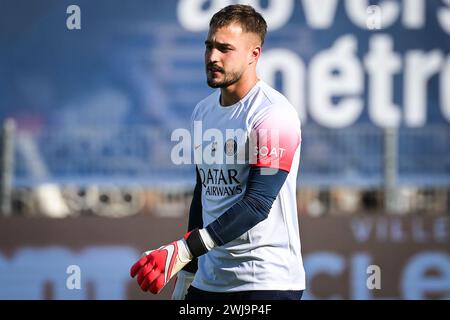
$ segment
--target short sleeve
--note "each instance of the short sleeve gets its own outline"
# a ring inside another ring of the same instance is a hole
[[[250,137],[250,166],[264,167],[283,170],[289,172],[291,168],[294,156],[301,142],[301,132],[300,123],[298,116],[295,112],[281,106],[271,106],[269,110],[255,122],[251,128]]]

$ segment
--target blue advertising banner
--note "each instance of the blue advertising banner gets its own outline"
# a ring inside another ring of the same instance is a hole
[[[387,1],[347,0],[274,0],[258,1],[206,0],[151,1],[137,0],[59,1],[43,0],[34,2],[6,0],[2,2],[0,13],[0,119],[14,118],[19,128],[16,141],[16,184],[28,185],[44,181],[89,183],[102,182],[155,184],[164,183],[192,183],[194,175],[193,166],[173,164],[170,153],[176,142],[170,137],[176,128],[189,128],[190,114],[197,103],[212,92],[205,82],[203,54],[209,19],[220,8],[233,3],[249,3],[261,12],[267,21],[269,29],[258,71],[261,78],[285,94],[298,111],[302,124],[303,137],[300,182],[306,184],[380,185],[383,180],[383,140],[385,128],[398,128],[398,171],[400,183],[419,185],[450,185],[450,2],[446,0]]]

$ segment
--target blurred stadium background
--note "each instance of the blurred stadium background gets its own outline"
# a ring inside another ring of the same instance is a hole
[[[243,1],[211,0],[130,1],[104,0],[51,1],[0,0],[0,107],[1,137],[0,299],[168,299],[172,284],[158,296],[141,293],[129,276],[129,268],[142,251],[178,238],[185,230],[194,181],[193,165],[175,165],[171,160],[171,133],[177,128],[188,128],[190,115],[196,103],[211,92],[205,81],[203,66],[203,45],[210,16],[224,5]],[[301,114],[303,142],[298,187],[298,210],[307,282],[306,299],[450,299],[450,2],[446,0],[419,0],[377,1],[351,0],[333,1],[256,0],[246,1],[262,11],[270,26],[259,70],[261,77],[284,93]],[[67,285],[69,265],[80,266],[81,289],[68,290]],[[369,265],[379,265],[381,272],[381,289],[368,289]],[[80,8],[80,29],[68,29],[77,11],[67,10],[71,4]]]

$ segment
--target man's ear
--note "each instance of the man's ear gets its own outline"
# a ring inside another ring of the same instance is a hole
[[[255,46],[251,52],[250,58],[249,60],[249,64],[252,64],[257,62],[261,54],[261,46]]]

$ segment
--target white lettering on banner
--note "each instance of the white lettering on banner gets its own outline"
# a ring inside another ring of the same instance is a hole
[[[353,255],[351,257],[348,264],[347,264],[344,256],[337,253],[325,251],[320,251],[305,256],[304,263],[308,286],[303,296],[305,300],[318,299],[343,299],[344,297],[340,295],[335,295],[327,297],[315,297],[310,289],[314,287],[314,278],[320,275],[326,274],[331,277],[338,278],[345,274],[348,271],[350,275],[349,280],[349,293],[350,299],[365,300],[374,299],[367,285],[367,267],[371,265],[371,256],[365,252],[360,252]]]
[[[404,103],[405,121],[407,126],[414,127],[420,127],[426,125],[427,88],[427,86],[430,79],[433,76],[441,69],[443,61],[443,53],[439,50],[433,50],[432,52],[428,53],[418,50],[412,50],[406,54],[405,63],[406,63],[405,72],[405,83],[403,88],[405,100]]]
[[[449,91],[450,85],[450,56],[448,56],[445,65],[442,70],[441,72],[440,79],[440,101],[441,109],[442,113],[446,119],[446,120],[450,122],[450,89]]]
[[[367,9],[370,5],[369,0],[345,0],[345,5],[346,11],[351,21],[357,26],[362,29],[367,28]],[[376,5],[380,8],[381,16],[381,28],[387,28],[394,24],[397,19],[399,15],[400,11],[399,3],[393,1],[389,1],[383,0]]]
[[[309,100],[308,110],[315,121],[324,126],[334,128],[340,128],[352,125],[357,121],[363,111],[364,103],[362,97],[364,90],[363,66],[356,55],[356,38],[351,35],[344,35],[336,40],[335,44],[329,49],[320,52],[313,57],[310,63],[310,70],[306,73],[304,61],[293,52],[287,49],[273,49],[265,52],[266,57],[261,59],[258,70],[261,78],[270,85],[276,86],[275,79],[277,74],[281,74],[282,80],[281,90],[296,108],[303,123],[307,122],[305,101]],[[444,58],[442,50],[437,49],[427,52],[416,50],[406,51],[405,56],[403,86],[403,111],[394,101],[394,75],[399,74],[402,68],[401,56],[393,51],[393,42],[391,36],[384,34],[376,34],[369,39],[369,50],[364,59],[364,64],[368,77],[368,95],[367,100],[369,119],[379,127],[398,127],[403,119],[406,126],[413,127],[424,126],[426,122],[428,87],[430,80],[440,72],[440,107],[444,118],[450,122],[450,91],[445,88],[450,88],[450,55]],[[309,81],[305,78],[305,74],[309,75]]]
[[[425,4],[427,0],[403,0],[403,10],[402,21],[404,26],[409,29],[420,29],[424,27],[425,23]]]
[[[196,32],[201,31],[207,30],[209,25],[209,21],[215,12],[230,4],[230,1],[226,0],[214,0],[210,1],[204,0],[179,0],[177,7],[177,16],[180,23],[183,27],[190,31]],[[202,7],[207,3],[210,5],[205,9]]]
[[[435,241],[442,242],[450,242],[450,219],[447,217],[439,217],[434,220],[433,230],[435,231],[433,233]]]
[[[259,0],[245,0],[243,1],[235,1],[243,4],[247,4],[252,6],[259,12],[263,15],[267,23],[269,31],[274,31],[284,26],[289,20],[294,11],[294,0],[268,0],[266,8],[264,8],[260,5],[261,1]]]
[[[393,41],[391,37],[384,35],[375,35],[370,42],[370,51],[364,60],[369,76],[369,99],[368,103],[369,107],[369,114],[373,122],[377,125],[383,127],[395,127],[399,126],[401,118],[401,113],[399,107],[393,103],[394,85],[393,76],[401,70],[401,59],[399,55],[393,52]]]
[[[365,242],[369,240],[371,236],[373,227],[373,220],[371,219],[365,218],[357,219],[359,218],[355,218],[351,220],[351,224],[350,225],[354,239],[358,242]]]
[[[410,259],[402,275],[401,282],[401,286],[404,298],[418,300],[429,298],[429,295],[435,296],[439,295],[441,299],[450,299],[450,259],[449,255],[441,252],[428,252],[415,255]],[[438,275],[429,275],[428,271],[437,271]]]
[[[182,26],[187,29],[194,32],[203,31],[208,29],[209,22],[214,13],[230,4],[239,3],[251,5],[264,16],[268,26],[272,31],[284,26],[289,20],[294,11],[294,0],[268,0],[266,8],[261,7],[259,0],[234,1],[232,0],[179,0],[177,8],[177,13],[178,19]],[[209,6],[205,6],[208,2]]]
[[[438,10],[437,19],[440,25],[444,31],[450,34],[450,0],[443,0],[443,1],[447,7],[443,8],[441,8]]]
[[[303,296],[304,300],[321,299],[344,299],[342,295],[335,294],[331,296],[316,296],[313,294],[314,288],[314,278],[322,276],[326,276],[337,279],[335,281],[342,281],[347,278],[345,274],[348,274],[349,299],[356,300],[366,300],[379,298],[373,296],[373,290],[370,290],[367,285],[367,273],[368,267],[372,266],[372,255],[368,252],[360,252],[353,254],[348,258],[338,253],[329,251],[318,251],[304,256],[305,273],[307,277],[308,286]],[[401,284],[401,290],[398,297],[394,297],[380,296],[381,299],[422,299],[435,296],[444,299],[450,299],[450,257],[448,253],[439,251],[433,252],[425,252],[414,254],[400,270]],[[438,271],[438,275],[429,275],[427,271]]]
[[[327,274],[333,277],[339,276],[345,269],[346,265],[344,257],[343,257],[337,253],[321,251],[304,256],[304,260],[305,274],[307,278],[305,282],[309,284],[303,295],[303,299],[307,300],[318,299],[311,293],[311,287],[313,287],[313,279],[317,276],[321,274]],[[327,297],[320,297],[323,299],[331,299],[335,300],[344,298],[340,295],[334,295]]]
[[[25,248],[18,251],[10,259],[0,255],[0,299],[43,299],[46,285],[50,283],[52,294],[52,299],[88,299],[88,295],[86,283],[92,283],[94,299],[126,299],[127,285],[131,280],[129,273],[130,261],[136,261],[139,257],[139,252],[134,248],[123,246],[103,246],[101,247],[91,247],[81,252],[75,252],[65,247]],[[67,266],[75,263],[83,272],[79,290],[68,290],[67,283],[67,275],[65,271]]]
[[[360,115],[363,109],[363,102],[360,96],[363,92],[363,87],[364,79],[361,65],[356,55],[357,47],[357,42],[355,37],[351,35],[347,35],[338,39],[331,49],[322,51],[313,58],[311,62],[310,76],[311,80],[310,112],[313,119],[323,126],[334,128],[340,128],[348,126],[355,122]],[[332,97],[341,97],[340,101],[334,105]],[[350,96],[344,98],[343,95]]]
[[[302,2],[306,20],[309,27],[319,29],[325,29],[330,28],[333,24],[336,13],[337,4],[338,4],[337,0],[302,0]]]
[[[125,246],[104,246],[100,247],[91,247],[78,253],[63,247],[33,248],[24,248],[19,250],[11,257],[6,257],[0,254],[0,299],[45,299],[44,293],[51,284],[52,299],[87,299],[86,282],[92,283],[92,299],[126,299],[128,285],[131,280],[128,273],[130,261],[134,261],[139,258],[139,252],[133,248]],[[366,251],[354,252],[349,256],[334,251],[315,251],[304,256],[304,262],[308,286],[304,294],[304,299],[341,299],[345,298],[342,293],[324,297],[314,296],[315,279],[324,276],[329,277],[337,281],[348,281],[348,294],[350,299],[377,299],[367,285],[369,267],[373,265],[373,257],[371,253]],[[397,298],[420,299],[435,297],[450,299],[450,257],[448,253],[443,251],[419,251],[409,257],[401,266],[397,266],[400,279],[400,291]],[[80,290],[67,290],[65,268],[72,262],[76,263],[83,272]],[[384,295],[381,299],[390,299]]]
[[[288,97],[290,102],[296,109],[302,122],[306,122],[305,93],[305,65],[301,58],[292,51],[285,49],[270,49],[261,56],[261,60],[258,66],[258,75],[268,83],[275,84],[275,78],[278,73],[282,76],[283,93]]]
[[[357,35],[343,35],[337,38],[331,47],[318,52],[312,56],[308,66],[296,52],[285,48],[272,48],[265,51],[258,66],[258,73],[262,79],[274,87],[279,86],[276,80],[281,78],[281,91],[295,107],[302,122],[306,123],[310,114],[312,119],[322,126],[333,128],[341,128],[353,125],[358,121],[366,105],[370,122],[381,127],[397,127],[403,124],[407,127],[422,127],[426,125],[429,105],[428,93],[430,81],[436,76],[439,80],[439,105],[443,118],[450,122],[450,72],[450,55],[445,56],[445,50],[432,48],[428,51],[414,49],[400,53],[394,50],[395,44],[393,35],[377,33],[369,37],[368,52],[358,52]],[[248,3],[259,9],[270,22],[271,30],[280,28],[285,25],[292,15],[296,3],[301,6],[308,26],[317,29],[327,29],[333,27],[340,2],[336,0],[268,1],[264,8],[259,0],[238,1],[234,0],[180,0],[178,4],[178,14],[180,23],[187,29],[193,31],[207,31],[208,22],[213,13],[224,6],[234,3]],[[373,16],[370,15],[370,0],[344,0],[342,4],[350,19],[357,26],[367,30],[369,21],[377,29],[378,14],[381,18],[381,27],[385,29],[399,21],[408,29],[417,30],[426,27],[426,0],[379,1]],[[439,7],[436,14],[438,22],[444,31],[450,34],[450,0],[444,0],[444,6]],[[402,96],[393,97],[395,92]],[[399,81],[403,81],[402,86],[398,86]],[[364,82],[367,74],[367,86]]]
[[[314,29],[328,29],[333,27],[336,20],[337,8],[340,2],[336,0],[303,0],[299,1],[289,0],[266,0],[266,6],[262,6],[262,0],[178,0],[177,15],[179,23],[186,29],[193,32],[204,31],[208,30],[209,21],[213,14],[227,5],[239,3],[252,5],[262,13],[266,20],[271,31],[284,27],[289,21],[296,10],[303,12],[308,27]],[[405,29],[422,29],[426,23],[426,0],[405,0],[401,1],[381,0],[376,5],[380,8],[382,28],[388,28],[400,20]],[[343,0],[345,11],[350,21],[356,26],[362,29],[367,29],[367,8],[372,4],[367,0]],[[437,9],[436,18],[443,31],[450,33],[450,0],[442,0],[445,6]],[[294,5],[299,3],[299,9]]]
[[[386,242],[403,243],[407,242],[422,243],[429,241],[440,243],[446,243],[450,241],[450,219],[446,217],[433,219],[430,226],[426,228],[424,224],[425,219],[419,218],[411,219],[408,224],[400,218],[380,218],[376,219],[368,218],[352,218],[350,227],[355,240],[360,243],[364,243],[373,240],[380,242]]]

